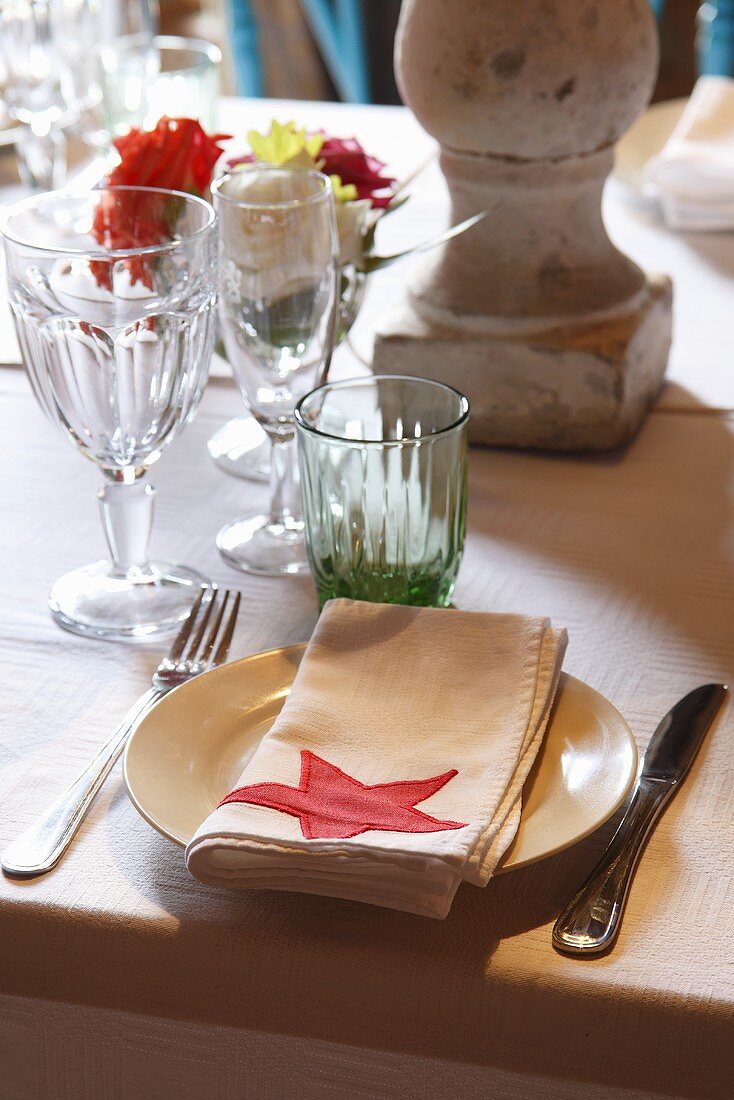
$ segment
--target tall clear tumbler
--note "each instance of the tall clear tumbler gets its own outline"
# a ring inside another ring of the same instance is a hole
[[[100,34],[101,0],[0,0],[0,67],[3,71],[3,98],[9,115],[25,125],[18,144],[20,174],[24,183],[38,191],[64,185],[66,173],[66,138],[64,130],[77,120],[81,112],[96,103],[99,97],[93,53]]]
[[[224,559],[240,570],[269,575],[300,573],[308,569],[297,483],[294,474],[294,409],[297,401],[325,379],[333,347],[336,311],[339,251],[334,202],[330,179],[319,172],[300,168],[254,165],[216,179],[212,188],[219,225],[220,278],[219,314],[221,335],[234,376],[246,405],[266,432],[272,444],[271,501],[269,512],[237,520],[220,530],[216,543]]]
[[[348,597],[367,601],[443,607],[450,602],[463,551],[466,524],[468,399],[451,387],[426,379],[396,376],[380,376],[328,383],[302,399],[296,409],[301,486],[309,558],[321,605],[331,597]]]
[[[221,62],[221,52],[217,46],[206,41],[172,36],[156,36],[151,38],[144,33],[117,38],[102,45],[98,51],[102,122],[106,131],[114,138],[129,132],[131,128],[152,129],[162,116],[195,118],[210,132],[215,132],[218,83],[218,67]]]
[[[145,472],[195,413],[206,382],[215,334],[216,270],[215,214],[209,204],[193,196],[149,188],[120,187],[73,194],[55,192],[29,199],[12,209],[4,225],[10,302],[25,366],[38,401],[49,418],[63,431],[72,444],[102,470],[103,484],[98,497],[111,559],[77,569],[54,583],[49,602],[53,616],[64,627],[78,633],[113,639],[149,637],[170,629],[187,614],[202,577],[187,567],[148,560],[154,491],[146,482]]]

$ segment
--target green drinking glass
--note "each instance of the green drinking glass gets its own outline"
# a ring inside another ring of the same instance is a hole
[[[421,377],[380,376],[327,383],[302,398],[295,411],[307,551],[321,606],[331,597],[422,606],[446,606],[450,603],[463,551],[466,526],[468,399],[451,387]]]

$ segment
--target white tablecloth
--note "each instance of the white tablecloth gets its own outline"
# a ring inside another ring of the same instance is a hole
[[[560,957],[550,946],[551,923],[608,838],[611,825],[564,854],[494,880],[485,891],[463,886],[445,923],[312,896],[219,892],[188,878],[180,851],[153,832],[129,805],[118,771],[110,778],[65,861],[37,881],[0,881],[0,1096],[57,1098],[414,1096],[419,1097],[731,1097],[734,1068],[734,717],[731,702],[651,839],[635,880],[618,947],[609,957],[587,962]],[[592,459],[477,450],[471,454],[469,536],[455,601],[462,607],[546,614],[570,630],[567,669],[604,693],[624,713],[643,748],[661,715],[685,692],[702,681],[731,678],[734,670],[734,417],[701,409],[692,398],[681,410],[657,409],[629,450]],[[43,418],[20,371],[0,369],[0,609],[0,847],[22,830],[87,761],[146,683],[159,655],[149,648],[96,643],[58,631],[44,608],[49,585],[61,572],[104,553],[95,499],[98,475]],[[309,580],[248,578],[234,574],[219,559],[212,540],[220,524],[265,502],[265,488],[225,477],[207,459],[206,439],[240,404],[232,388],[210,386],[198,418],[151,472],[159,492],[153,550],[194,564],[222,583],[239,585],[246,597],[232,656],[307,639],[317,606]],[[715,361],[728,355],[702,332],[699,390],[718,386]],[[356,129],[346,108],[336,130]],[[679,296],[680,325],[688,304]]]

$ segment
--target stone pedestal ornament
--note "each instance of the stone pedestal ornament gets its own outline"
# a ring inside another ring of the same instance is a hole
[[[434,251],[412,278],[406,299],[377,335],[373,365],[376,372],[424,375],[452,384],[466,393],[471,402],[473,442],[558,449],[613,449],[635,434],[662,382],[671,340],[671,283],[665,276],[649,276],[611,244],[601,220],[602,188],[612,168],[614,144],[647,105],[655,78],[659,48],[649,0],[404,0],[396,43],[396,74],[402,95],[420,123],[441,145],[440,163],[450,192],[452,225],[486,208],[485,221]]]

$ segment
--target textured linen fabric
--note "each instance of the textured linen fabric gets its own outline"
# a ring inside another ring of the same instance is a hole
[[[645,173],[648,186],[659,196],[666,221],[673,229],[693,231],[712,231],[734,229],[734,79],[721,76],[704,76],[699,79],[683,114],[662,152],[649,163]]]
[[[730,702],[708,737],[684,785],[658,822],[636,873],[618,943],[610,956],[587,963],[558,955],[549,944],[552,923],[600,854],[614,823],[554,858],[492,878],[485,890],[462,884],[445,922],[314,895],[209,888],[189,876],[180,850],[154,832],[129,804],[118,769],[112,774],[62,863],[36,881],[0,880],[0,991],[38,1003],[36,1032],[3,1050],[1,1080],[54,1079],[59,1097],[77,1100],[80,1077],[90,1097],[146,1097],[105,1069],[123,1058],[132,1073],[127,1027],[115,1042],[106,1011],[128,1012],[140,1020],[131,1048],[144,1067],[163,1057],[175,1034],[182,1049],[208,1049],[222,1029],[258,1032],[261,1042],[249,1057],[254,1096],[265,1098],[356,1095],[347,1052],[339,1061],[317,1054],[321,1043],[379,1051],[364,1067],[363,1093],[380,1095],[386,1068],[432,1059],[471,1075],[477,1095],[512,1096],[507,1079],[522,1097],[655,1095],[731,1100],[734,1067],[734,738],[734,708]],[[734,669],[734,417],[655,413],[625,452],[591,459],[473,449],[470,460],[469,533],[454,603],[462,609],[541,615],[568,626],[570,643],[563,667],[607,696],[628,720],[641,751],[669,706],[700,682],[731,680]],[[94,470],[45,422],[19,372],[0,372],[0,459],[7,474],[0,484],[0,848],[15,838],[83,767],[148,682],[160,655],[158,646],[122,646],[75,637],[54,627],[45,606],[49,585],[65,570],[103,555]],[[241,403],[234,391],[210,390],[198,418],[150,473],[157,492],[153,552],[197,565],[213,579],[242,588],[245,598],[231,657],[309,639],[318,609],[310,580],[236,576],[218,557],[212,536],[225,521],[266,504],[268,489],[225,477],[208,461],[206,439]],[[269,1067],[278,1066],[287,1036],[314,1052],[285,1089]],[[207,1097],[239,1096],[224,1057]],[[403,1096],[431,1097],[430,1083],[405,1073]],[[0,1037],[17,1035],[5,1015],[0,1006]],[[63,1016],[64,1002],[85,1009]]]
[[[301,752],[307,749],[366,785],[420,780],[453,770],[457,773],[417,808],[434,818],[464,826],[428,832],[370,830],[351,837],[305,838],[298,819],[275,808],[240,801],[221,805],[202,824],[186,851],[190,872],[208,884],[295,890],[352,899],[435,917],[445,917],[462,879],[484,886],[516,833],[523,784],[540,748],[559,677],[567,639],[544,619],[333,600],[325,605],[282,712],[247,765],[236,786],[276,782],[298,787]]]
[[[0,1063],[3,1100],[213,1100],[326,1100],[405,1100],[413,1096],[426,1100],[577,1100],[590,1100],[589,1085],[515,1072],[447,1062],[436,1058],[411,1056],[284,1035],[274,1036],[251,1030],[209,1026],[118,1011],[0,996]],[[671,1094],[595,1086],[592,1100],[671,1100]]]

